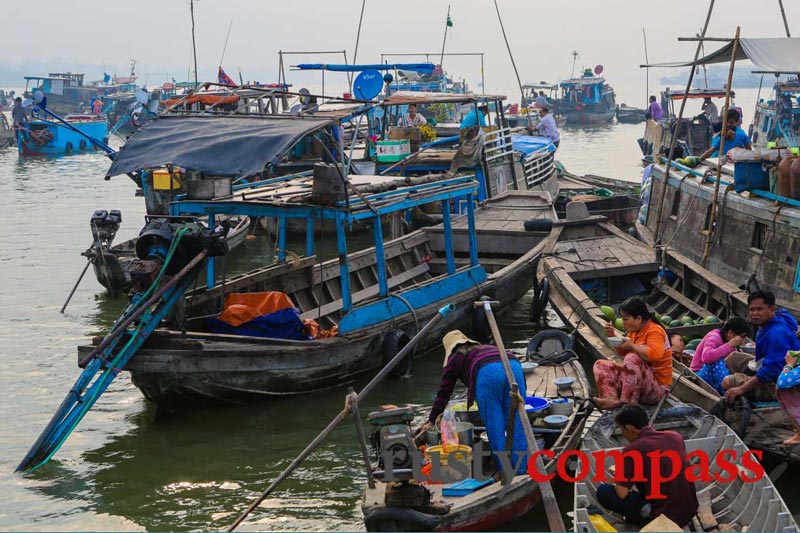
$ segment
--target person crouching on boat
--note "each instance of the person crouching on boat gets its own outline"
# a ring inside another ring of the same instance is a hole
[[[477,401],[479,412],[484,423],[492,452],[504,452],[506,448],[506,424],[510,410],[510,387],[497,346],[483,345],[469,338],[459,330],[453,330],[444,335],[443,342],[445,353],[442,380],[428,420],[420,429],[421,432],[434,425],[437,419],[444,411],[453,392],[456,383],[459,379],[468,389],[467,408]],[[522,474],[527,471],[527,461],[520,458],[527,454],[527,443],[519,415],[516,415],[512,448],[515,453],[510,459],[513,464],[519,464],[518,473]],[[519,388],[520,395],[524,398],[526,394],[526,384],[521,364],[513,354],[508,354],[512,371]],[[497,457],[496,464],[502,469],[502,463]]]
[[[797,336],[798,322],[786,309],[777,309],[774,294],[768,291],[755,291],[748,296],[748,309],[751,323],[759,328],[756,337],[755,357],[741,352],[735,352],[726,357],[726,364],[732,374],[723,379],[722,386],[725,390],[725,400],[732,404],[737,397],[744,394],[752,401],[776,401],[775,384],[781,372],[787,351],[792,350],[800,350],[800,341]]]
[[[638,469],[630,455],[640,453],[643,482],[624,481],[613,484],[603,483],[598,486],[596,493],[598,501],[603,507],[623,515],[627,521],[641,527],[660,515],[664,515],[681,527],[687,526],[699,508],[695,484],[687,480],[686,471],[689,467],[684,441],[680,434],[674,431],[659,431],[649,425],[647,413],[639,405],[627,405],[616,415],[615,420],[629,444],[622,451],[626,456],[622,465],[622,477],[628,480],[635,479]],[[664,451],[676,452],[682,462],[681,472],[674,476],[674,464]],[[653,472],[653,461],[647,459],[655,452],[661,452],[657,473]],[[669,475],[670,481],[664,482],[654,490],[654,479],[667,480]],[[664,498],[649,498],[653,493],[660,493]]]
[[[744,148],[748,150],[752,149],[750,138],[744,130],[736,125],[736,121],[740,121],[741,116],[737,110],[733,109],[728,112],[727,118],[725,140],[723,151],[723,156],[727,154],[732,148]],[[709,149],[700,156],[699,160],[702,161],[710,157],[718,157],[720,144],[721,144],[720,133],[713,138]]]
[[[725,322],[721,329],[715,329],[706,334],[698,346],[691,362],[690,369],[695,372],[705,381],[711,385],[722,395],[725,391],[722,386],[723,379],[731,374],[725,362],[726,357],[735,351],[746,342],[748,336],[752,334],[749,324],[743,318],[735,317]]]
[[[654,316],[641,298],[630,298],[620,305],[619,314],[628,337],[615,349],[624,359],[622,364],[606,360],[599,360],[594,364],[593,371],[599,396],[593,400],[600,409],[612,409],[627,404],[656,404],[667,394],[672,383],[672,353],[666,331],[654,320]],[[604,329],[608,337],[616,337],[616,328],[609,322]]]

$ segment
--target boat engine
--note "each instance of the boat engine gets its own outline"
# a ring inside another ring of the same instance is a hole
[[[376,454],[378,469],[383,471],[391,470],[393,478],[397,480],[405,480],[413,478],[413,454],[418,452],[411,429],[410,423],[413,419],[414,415],[412,408],[408,407],[371,412],[367,418],[373,428],[371,437],[373,448]],[[385,463],[391,460],[391,464]]]
[[[111,246],[121,223],[122,219],[121,211],[117,210],[97,210],[91,215],[90,224],[93,240],[92,247],[106,248]]]
[[[201,251],[206,250],[209,256],[220,256],[227,253],[228,248],[223,229],[219,226],[211,230],[193,217],[146,217],[147,223],[140,233],[136,245],[137,259],[132,262],[130,269],[133,293],[144,291],[154,282],[158,273],[166,263],[165,274],[171,276],[177,274]],[[178,238],[173,250],[173,241]]]

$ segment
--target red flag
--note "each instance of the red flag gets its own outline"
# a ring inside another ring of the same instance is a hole
[[[218,82],[220,85],[231,86],[238,86],[225,72],[221,66],[219,66],[218,73]]]

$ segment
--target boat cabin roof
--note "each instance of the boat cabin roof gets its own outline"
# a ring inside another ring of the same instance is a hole
[[[336,120],[326,117],[300,117],[280,115],[225,115],[183,116],[167,114],[149,122],[127,141],[119,151],[105,177],[134,172],[143,169],[173,165],[215,176],[248,177],[262,172],[267,165],[278,163],[290,148],[306,136],[333,124]]]
[[[560,82],[560,86],[563,87],[579,86],[600,84],[604,84],[606,80],[601,76],[592,76],[588,77],[572,78]]]
[[[692,89],[688,94],[688,99],[720,98],[726,98],[726,89]],[[668,89],[663,93],[669,100],[683,100],[687,91],[684,90],[672,90]]]
[[[399,91],[394,93],[384,100],[382,104],[385,107],[395,105],[420,104],[451,103],[473,103],[489,101],[505,101],[506,95],[493,95],[466,93],[467,94],[449,93],[419,92],[415,91]]]

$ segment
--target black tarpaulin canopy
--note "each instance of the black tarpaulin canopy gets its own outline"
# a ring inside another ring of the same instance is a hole
[[[131,137],[119,151],[107,173],[106,178],[143,169],[161,167],[169,164],[192,170],[198,170],[210,175],[244,177],[253,175],[263,170],[267,164],[277,163],[290,148],[305,136],[335,122],[329,118],[314,118],[263,116],[254,117],[238,116],[171,117],[165,116],[149,122]]]
[[[759,71],[773,73],[800,73],[800,38],[740,38],[735,60],[749,60]],[[640,67],[683,67],[730,62],[733,44],[732,40],[720,49],[696,61],[674,62],[644,65]]]

